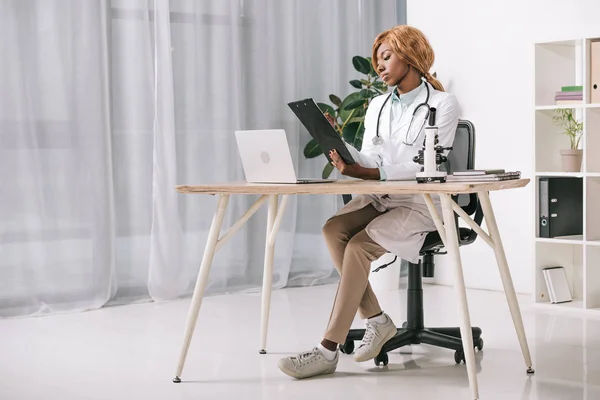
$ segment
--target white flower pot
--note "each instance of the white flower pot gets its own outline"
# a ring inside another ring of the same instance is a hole
[[[574,149],[562,149],[560,151],[563,169],[564,172],[580,172],[582,163],[582,150],[578,149],[572,150]]]

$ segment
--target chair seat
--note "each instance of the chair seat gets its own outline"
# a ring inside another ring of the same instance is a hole
[[[432,232],[428,233],[423,244],[419,253],[423,253],[438,250],[444,247],[443,243],[437,231]],[[460,233],[459,244],[460,246],[469,244],[473,242],[475,238],[469,240],[472,231],[468,228],[459,228],[459,235]]]

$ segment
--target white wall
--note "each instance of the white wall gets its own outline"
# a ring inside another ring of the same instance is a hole
[[[462,107],[462,117],[470,120],[476,125],[476,167],[497,167],[520,170],[525,177],[532,177],[533,169],[533,42],[596,36],[600,38],[600,0],[561,1],[555,0],[498,0],[492,1],[470,0],[407,0],[407,23],[424,31],[432,44],[436,54],[435,70],[448,91],[456,95]],[[526,188],[492,194],[492,199],[516,289],[522,293],[532,293],[533,236],[534,230],[533,199],[533,183]],[[462,250],[466,282],[469,287],[492,289],[502,289],[492,250],[481,240]],[[446,257],[437,257],[436,282],[443,284],[453,284],[451,272]]]

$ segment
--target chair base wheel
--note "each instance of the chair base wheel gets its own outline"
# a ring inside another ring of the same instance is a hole
[[[474,340],[475,341],[475,345],[474,347],[479,351],[481,351],[482,350],[484,346],[484,342],[482,338],[480,336],[479,338]]]
[[[180,377],[176,376],[173,380],[173,383],[181,383],[181,381]]]
[[[528,367],[527,371],[525,372],[528,374],[534,374],[535,372],[535,371],[532,367]]]
[[[375,357],[374,362],[376,366],[387,366],[389,362],[388,354],[383,352],[382,352]]]
[[[345,354],[352,354],[354,350],[354,341],[352,340],[345,340],[347,341],[343,344],[340,344],[339,347],[340,351]]]
[[[265,349],[261,349],[260,351],[259,349],[259,354],[267,354],[266,350]]]
[[[454,359],[456,364],[466,363],[466,360],[465,355],[463,350],[457,350],[454,355]]]

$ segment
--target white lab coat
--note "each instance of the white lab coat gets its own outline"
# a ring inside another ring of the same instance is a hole
[[[365,116],[365,128],[362,149],[359,153],[353,146],[347,145],[353,157],[360,165],[371,168],[383,167],[388,180],[415,180],[416,173],[420,171],[421,166],[412,160],[422,148],[426,130],[420,131],[416,140],[411,147],[401,142],[412,143],[414,136],[405,137],[416,106],[426,100],[426,90],[424,85],[414,101],[403,114],[399,121],[390,127],[391,99],[386,103],[381,115],[379,127],[379,134],[383,140],[383,145],[373,145],[377,124],[378,114],[389,92],[372,99]],[[358,210],[370,204],[380,211],[385,213],[371,221],[365,229],[369,236],[388,251],[409,262],[418,263],[419,252],[427,232],[436,231],[435,226],[424,201],[421,195],[360,195],[355,197],[335,215],[339,215]],[[438,128],[439,144],[447,148],[453,143],[458,121],[459,108],[455,96],[436,90],[426,82],[430,90],[429,106],[436,108],[436,124]],[[416,134],[423,121],[427,107],[420,107],[415,117],[410,131]],[[439,213],[439,196],[432,196]]]

